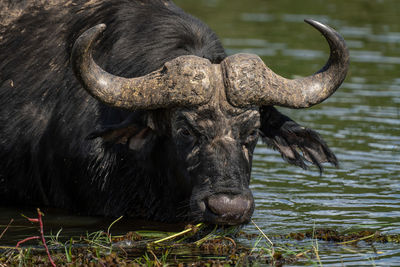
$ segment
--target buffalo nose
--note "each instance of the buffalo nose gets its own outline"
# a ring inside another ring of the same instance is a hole
[[[208,209],[216,216],[216,223],[233,224],[237,224],[247,222],[250,218],[252,214],[253,208],[253,199],[247,196],[243,195],[233,195],[219,194],[208,197],[207,201],[206,201]]]

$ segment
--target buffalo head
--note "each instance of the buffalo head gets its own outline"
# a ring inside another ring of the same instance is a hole
[[[165,139],[165,159],[170,166],[178,189],[190,208],[191,219],[220,224],[241,224],[249,221],[254,209],[254,202],[249,186],[253,152],[259,136],[281,152],[288,161],[303,166],[298,151],[302,150],[305,159],[317,164],[326,161],[335,163],[336,159],[316,133],[298,125],[274,109],[273,105],[295,108],[304,108],[320,103],[333,94],[343,81],[347,73],[349,57],[348,50],[341,36],[331,28],[313,20],[305,20],[322,33],[329,43],[331,52],[327,64],[319,71],[312,76],[292,80],[286,79],[272,72],[258,56],[250,54],[238,54],[227,57],[219,64],[212,64],[209,60],[194,56],[182,56],[165,63],[163,67],[142,77],[130,78],[118,77],[106,72],[96,64],[92,58],[92,45],[106,27],[103,23],[88,30],[79,37],[75,43],[71,59],[75,74],[83,86],[91,95],[107,105],[128,110],[148,110],[147,129],[133,130],[135,138],[125,140],[133,150],[138,149],[145,136],[153,132]]]

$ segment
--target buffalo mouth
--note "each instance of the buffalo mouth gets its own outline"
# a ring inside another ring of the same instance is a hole
[[[198,201],[196,206],[202,214],[202,220],[208,223],[222,225],[237,225],[244,224],[249,222],[254,210],[254,202],[253,198],[251,194],[238,194],[234,195],[225,193],[218,193],[204,198]]]

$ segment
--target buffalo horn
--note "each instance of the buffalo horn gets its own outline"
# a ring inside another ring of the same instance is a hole
[[[130,110],[141,109],[145,110],[178,106],[189,106],[207,103],[211,97],[213,81],[209,80],[213,77],[213,70],[211,62],[206,59],[193,56],[181,56],[165,63],[163,67],[142,77],[130,78],[118,77],[107,72],[98,66],[94,61],[92,57],[92,47],[95,41],[106,28],[106,24],[100,24],[85,31],[76,41],[73,47],[71,58],[72,67],[76,76],[84,88],[94,97],[100,101],[111,106]]]
[[[284,78],[276,74],[266,66],[258,56],[250,54],[238,54],[228,57],[222,62],[222,66],[228,101],[233,105],[238,107],[274,105],[283,106],[293,108],[306,108],[320,103],[334,93],[344,80],[346,76],[349,64],[349,52],[344,40],[335,30],[319,22],[309,19],[305,21],[323,34],[330,46],[330,56],[328,61],[323,68],[313,75],[306,77],[292,80]]]

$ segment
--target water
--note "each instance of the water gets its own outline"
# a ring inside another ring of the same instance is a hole
[[[259,143],[255,153],[252,186],[256,201],[254,220],[267,234],[282,234],[323,227],[347,231],[366,229],[376,230],[389,234],[400,234],[400,12],[400,3],[396,0],[329,0],[277,1],[255,0],[177,0],[177,4],[209,24],[220,37],[230,55],[241,51],[259,54],[269,67],[287,78],[309,75],[320,68],[328,57],[328,46],[320,34],[303,22],[303,18],[313,18],[334,27],[343,35],[349,46],[351,55],[351,67],[348,77],[338,92],[322,104],[307,110],[279,109],[284,113],[303,125],[318,130],[340,160],[340,168],[327,166],[321,176],[316,168],[306,171],[286,164],[278,153]],[[375,251],[368,245],[349,248],[321,242],[321,262],[326,266],[354,265],[400,266],[400,247],[393,244],[378,244]],[[81,223],[76,223],[77,218],[64,217],[48,218],[55,225],[63,225],[65,231],[98,230],[101,219],[93,218],[80,218]],[[15,211],[1,211],[6,218],[15,217]],[[249,232],[256,232],[255,227],[248,226],[244,229]],[[68,226],[67,221],[75,221]]]

